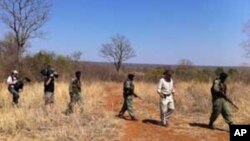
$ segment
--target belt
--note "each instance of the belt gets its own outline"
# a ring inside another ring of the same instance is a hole
[[[163,94],[163,98],[165,98],[169,96],[171,96],[171,94],[165,95],[167,94]]]
[[[165,96],[170,96],[171,94],[172,93],[168,94],[162,94]]]

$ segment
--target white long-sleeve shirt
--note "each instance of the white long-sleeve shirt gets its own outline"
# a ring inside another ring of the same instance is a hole
[[[160,94],[169,95],[175,92],[174,87],[173,81],[171,78],[170,82],[168,82],[163,78],[161,78],[158,84],[157,92]]]
[[[10,76],[7,78],[7,83],[8,85],[12,85],[17,83],[17,78],[13,76],[14,77]]]

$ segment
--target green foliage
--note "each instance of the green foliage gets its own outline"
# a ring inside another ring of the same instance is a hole
[[[68,57],[66,57],[62,55],[57,55],[59,56],[55,57],[54,61],[54,65],[53,65],[58,72],[62,74],[62,73],[66,73],[65,74],[70,72],[73,71],[74,67],[74,63],[73,60],[72,60]]]
[[[193,77],[195,77],[195,81],[200,82],[211,82],[214,77],[214,74],[212,70],[208,68],[203,68],[205,69],[200,69],[196,70],[196,75]]]
[[[215,78],[214,73],[214,71],[213,70],[209,68],[205,68],[183,67],[178,67],[174,69],[172,69],[174,73],[173,74],[173,78],[178,81],[184,81],[188,82],[192,81],[201,82],[208,82],[213,81],[211,80]],[[163,68],[156,68],[154,69],[150,69],[146,70],[146,74],[145,76],[147,81],[156,82],[158,82],[159,78],[161,78],[162,75],[165,69]]]
[[[228,70],[228,75],[231,76],[235,76],[239,74],[238,70],[233,68],[232,68]]]
[[[53,61],[55,57],[55,54],[54,53],[50,53],[45,51],[41,51],[39,52],[33,56],[33,59],[39,62],[39,64],[45,65],[48,64],[52,64]]]
[[[26,75],[30,76],[33,79],[39,80],[43,80],[41,75],[40,72],[43,69],[48,65],[51,65],[59,74],[59,75],[64,77],[65,79],[69,77],[70,74],[71,76],[74,67],[73,66],[73,60],[70,59],[70,57],[68,57],[61,55],[56,55],[56,54],[52,52],[41,51],[33,55],[29,55],[24,58],[24,66],[22,72]],[[61,75],[62,74],[64,75]]]
[[[146,80],[148,81],[157,82],[160,77],[162,76],[165,69],[163,68],[154,68],[156,69],[151,69],[146,71]]]
[[[238,81],[240,76],[240,74],[238,70],[234,68],[230,68],[232,69],[229,69],[227,73],[228,73],[229,79],[229,81]]]
[[[174,72],[174,77],[178,79],[179,80],[185,81],[189,81],[192,80],[195,72],[190,68],[186,67],[179,67],[174,70],[175,74]]]
[[[218,67],[216,68],[214,73],[215,73],[218,77],[220,73],[225,72],[223,68],[222,67]]]

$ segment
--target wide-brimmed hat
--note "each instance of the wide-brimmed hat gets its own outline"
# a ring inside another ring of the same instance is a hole
[[[13,70],[12,73],[14,74],[18,74],[18,71],[17,70]]]

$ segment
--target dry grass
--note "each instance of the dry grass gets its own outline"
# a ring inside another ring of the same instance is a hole
[[[114,88],[113,93],[121,93],[122,88],[120,83],[113,83],[94,82],[92,83],[84,83],[84,111],[80,111],[78,108],[76,113],[70,116],[66,116],[61,113],[65,110],[69,100],[67,83],[58,83],[55,96],[56,102],[54,109],[45,108],[43,98],[43,85],[37,83],[27,86],[21,96],[20,103],[20,107],[16,108],[11,105],[11,96],[7,90],[5,84],[0,84],[0,140],[3,141],[35,140],[48,141],[52,140],[65,141],[84,140],[88,141],[93,140],[119,140],[123,134],[123,122],[113,116],[117,114],[104,108],[108,101],[107,102],[106,96],[111,93],[105,87]],[[206,132],[206,130],[200,130],[200,128],[192,128],[186,123],[206,123],[208,122],[211,110],[211,105],[210,84],[204,83],[200,84],[193,82],[186,83],[182,82],[175,85],[177,91],[175,96],[176,102],[176,110],[173,116],[172,120],[175,120],[175,129],[182,133],[192,133],[192,136],[201,136],[201,132]],[[159,97],[156,92],[156,84],[140,82],[135,83],[137,93],[144,99],[143,101],[135,100],[135,108],[138,116],[142,119],[155,119],[159,120]],[[244,124],[250,124],[250,110],[248,107],[250,99],[250,87],[245,84],[236,83],[228,85],[231,98],[240,109],[238,112],[232,108],[232,111],[235,123]],[[216,123],[217,126],[222,126],[226,128],[226,126],[221,116]]]
[[[176,84],[176,88],[175,101],[176,110],[173,116],[179,119],[186,119],[190,121],[208,123],[211,110],[211,97],[210,90],[211,84],[206,83],[202,83],[190,82],[188,83],[184,82]],[[238,112],[232,106],[231,109],[233,116],[234,122],[238,124],[250,124],[250,108],[248,108],[249,103],[250,99],[250,87],[244,84],[238,83],[228,84],[228,88],[229,96],[232,100],[240,109]],[[136,107],[140,109],[137,110],[139,115],[142,115],[142,118],[159,118],[159,97],[156,92],[157,84],[143,83],[140,82],[136,84],[136,90],[138,94],[142,96],[144,100],[142,103],[142,107]],[[216,123],[220,124],[224,124],[224,120],[220,117]]]
[[[204,128],[208,124],[211,110],[212,107],[211,102],[211,97],[210,90],[211,84],[205,83],[199,83],[191,82],[187,83],[185,82],[181,82],[176,84],[175,105],[176,109],[170,120],[170,125],[176,134],[182,135],[186,135],[197,139],[201,141],[224,141],[228,140],[228,136],[227,132],[222,132],[229,130],[227,125],[223,119],[221,115],[214,124],[219,129],[217,132]],[[157,84],[142,83],[136,83],[136,92],[145,100],[143,101],[136,100],[135,103],[136,103],[135,107],[138,115],[142,120],[146,119],[150,119],[160,121],[159,113],[159,97],[156,91]],[[228,85],[230,96],[235,103],[241,109],[237,112],[233,107],[231,108],[233,116],[234,123],[239,124],[250,124],[250,116],[249,114],[250,110],[248,107],[250,99],[249,90],[250,92],[250,87],[246,85],[238,83]]]
[[[8,92],[4,84],[0,84],[0,95],[1,93],[0,102],[0,140],[3,141],[7,140],[16,141],[23,140],[30,141],[28,140],[57,141],[90,140],[107,140],[105,139],[117,140],[121,129],[121,124],[118,123],[117,119],[111,120],[113,116],[113,113],[107,112],[102,108],[105,103],[104,83],[98,82],[89,84],[84,85],[84,111],[80,111],[77,107],[77,112],[69,116],[65,116],[62,112],[65,111],[69,99],[68,92],[68,84],[62,83],[57,84],[55,97],[56,103],[54,108],[44,107],[43,94],[43,88],[42,84],[33,84],[26,87],[20,98],[20,107],[16,108],[11,105],[11,96]]]

